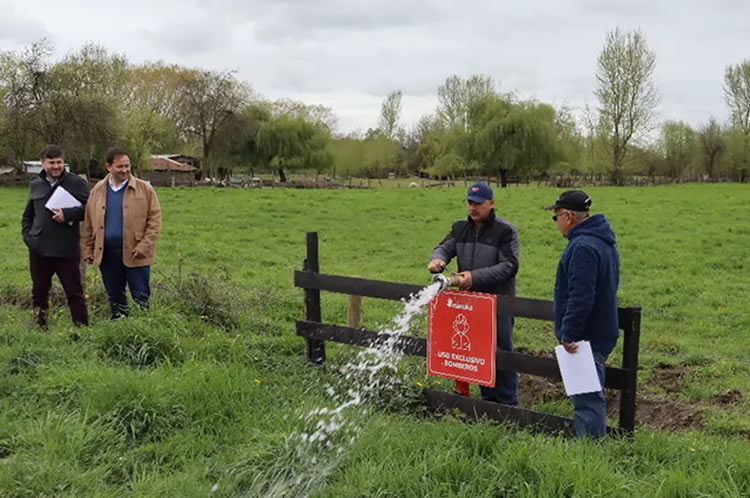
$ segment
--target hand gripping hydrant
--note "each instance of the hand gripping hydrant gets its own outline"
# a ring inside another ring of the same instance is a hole
[[[441,292],[451,287],[458,287],[460,283],[460,277],[457,275],[446,276],[438,273],[433,275],[432,279],[432,283],[439,283],[440,285],[438,292]],[[454,393],[465,396],[469,396],[470,390],[470,386],[468,382],[466,382],[455,380]]]

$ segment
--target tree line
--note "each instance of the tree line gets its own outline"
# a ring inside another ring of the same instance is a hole
[[[726,179],[745,182],[750,176],[750,59],[725,68],[723,93],[731,118],[724,124],[712,118],[695,129],[683,121],[657,122],[660,93],[654,82],[656,55],[641,32],[616,29],[608,33],[594,69],[596,106],[578,110],[520,98],[513,92],[503,92],[489,75],[450,76],[437,88],[437,108],[406,130],[402,121],[402,91],[396,90],[384,98],[377,125],[365,132],[341,133],[332,109],[288,99],[266,100],[232,71],[212,71],[159,62],[136,64],[93,43],[58,60],[52,60],[53,48],[45,39],[17,52],[0,52],[0,162],[15,165],[35,156],[45,143],[61,144],[74,171],[94,176],[103,175],[102,155],[109,146],[120,143],[131,151],[135,172],[150,168],[150,154],[179,153],[202,157],[204,174],[210,177],[274,172],[283,182],[291,170],[332,177],[383,177],[389,174],[420,174],[440,177],[485,176],[502,182],[549,178],[564,178],[620,184],[637,179]]]

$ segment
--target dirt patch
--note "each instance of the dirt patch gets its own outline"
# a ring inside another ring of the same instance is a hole
[[[537,376],[520,374],[519,379],[518,398],[520,407],[527,408],[534,404],[551,401],[567,399],[562,383],[551,381],[546,378]]]
[[[699,408],[683,401],[668,399],[659,399],[644,395],[638,395],[636,401],[636,426],[644,426],[661,430],[678,431],[692,429],[704,429],[703,416]],[[543,402],[567,399],[562,383],[557,381],[551,381],[543,377],[520,374],[519,379],[519,405],[524,408]],[[677,393],[681,391],[688,368],[663,364],[656,367],[651,382],[658,385],[668,393]],[[608,390],[606,394],[608,415],[614,421],[619,420],[620,392],[615,390]],[[739,390],[733,389],[722,395],[713,397],[717,403],[734,403],[743,399]]]
[[[688,368],[680,365],[673,365],[662,363],[656,365],[653,371],[653,377],[649,382],[650,384],[654,384],[661,388],[668,393],[680,393],[683,389]]]
[[[702,411],[697,407],[688,403],[676,400],[666,399],[660,399],[639,395],[636,399],[636,426],[644,426],[661,430],[678,431],[704,428]],[[619,418],[620,396],[619,392],[609,390],[606,395],[608,416],[615,421]]]
[[[739,403],[744,399],[740,390],[735,388],[731,388],[722,394],[712,396],[711,401],[716,404],[723,405],[731,405]]]

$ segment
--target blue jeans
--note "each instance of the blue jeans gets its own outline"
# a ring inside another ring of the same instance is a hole
[[[592,439],[596,439],[606,434],[606,404],[603,389],[605,378],[605,363],[608,355],[600,352],[593,352],[594,360],[598,376],[602,387],[601,391],[571,396],[571,400],[574,408],[574,421],[577,437],[582,438],[588,437]]]
[[[134,301],[141,309],[148,309],[148,303],[150,296],[150,266],[132,267],[126,267],[123,263],[123,255],[121,250],[105,248],[100,268],[104,285],[107,292],[111,310],[111,318],[114,319],[128,315],[128,305],[126,291],[126,284]]]
[[[490,387],[480,386],[481,399],[500,403],[508,405],[517,405],[518,376],[517,372],[509,372],[497,369],[495,387]],[[507,316],[497,316],[497,340],[499,349],[506,351],[513,351],[512,332],[513,334],[513,317]]]

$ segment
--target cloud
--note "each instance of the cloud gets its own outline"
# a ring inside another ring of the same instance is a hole
[[[145,39],[154,43],[161,49],[177,55],[188,55],[193,56],[201,54],[206,54],[231,44],[232,40],[232,31],[227,20],[221,17],[206,17],[187,19],[179,17],[160,24],[156,27],[140,30]]]
[[[494,78],[503,91],[516,91],[520,96],[580,108],[586,103],[597,105],[593,94],[595,62],[608,30],[640,28],[657,55],[656,79],[662,93],[662,117],[686,120],[696,126],[713,115],[723,120],[727,113],[722,98],[722,82],[725,66],[746,59],[750,38],[746,26],[750,8],[748,0],[724,0],[712,3],[692,3],[681,0],[629,0],[541,0],[537,2],[457,2],[450,0],[318,0],[310,3],[297,0],[161,0],[134,0],[108,6],[108,15],[120,20],[116,31],[101,22],[99,11],[91,7],[93,0],[33,1],[20,10],[6,9],[0,22],[0,37],[26,43],[40,39],[47,19],[51,38],[62,51],[79,48],[86,41],[100,42],[113,51],[126,53],[133,61],[156,60],[216,70],[237,69],[238,75],[270,98],[287,96],[315,103],[328,102],[341,116],[342,127],[372,127],[384,95],[396,89],[403,90],[405,120],[414,121],[427,109],[433,108],[438,86],[450,75],[486,74]]]
[[[18,13],[10,6],[0,7],[2,10],[2,16],[0,16],[0,41],[7,42],[12,45],[23,46],[38,41],[43,38],[50,38],[50,34],[45,27],[43,20],[36,20],[32,17],[26,16]]]

